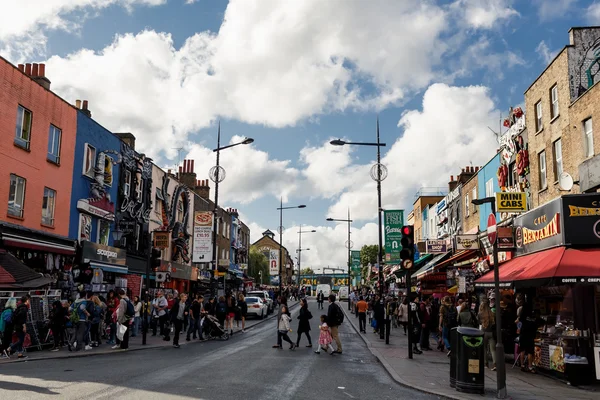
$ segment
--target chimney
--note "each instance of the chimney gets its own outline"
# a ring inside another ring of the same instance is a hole
[[[209,183],[208,179],[204,180],[198,180],[196,181],[196,185],[194,188],[195,193],[199,195],[202,198],[206,200],[210,200],[210,190]]]
[[[39,70],[38,65],[37,63],[33,63],[32,66],[32,76],[38,76],[39,74]]]
[[[18,64],[18,68],[21,72],[25,73],[25,65],[23,64]]]
[[[450,180],[450,181],[448,184],[449,192],[451,192],[458,186],[459,182],[459,181],[454,179],[454,175],[451,175]]]
[[[26,63],[25,66],[25,74],[29,76],[31,76],[32,71],[32,67],[31,63]]]
[[[88,108],[88,100],[83,100],[81,111],[87,116],[91,118],[91,113],[89,109]]]
[[[480,168],[481,167],[477,166],[475,168],[475,172],[478,172]]]
[[[183,160],[183,167],[180,167],[179,181],[188,187],[194,189],[199,186],[197,180],[197,176],[193,168],[194,160]]]
[[[19,64],[18,68],[32,79],[41,86],[45,88],[46,90],[50,90],[50,86],[51,82],[45,75],[45,64],[39,64],[35,63],[31,64],[27,63],[24,67],[23,64]]]
[[[81,109],[81,100],[76,100],[75,105],[75,106],[77,109]]]
[[[135,150],[135,143],[136,139],[134,135],[132,133],[128,132],[124,132],[120,133],[113,133],[119,138],[133,150]]]

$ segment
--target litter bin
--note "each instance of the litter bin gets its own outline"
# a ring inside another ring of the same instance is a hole
[[[458,327],[455,327],[450,330],[450,343],[451,347],[450,356],[450,387],[455,388],[456,386],[456,362],[457,338],[458,336],[457,331]]]
[[[484,342],[484,332],[478,329],[463,327],[457,328],[457,346],[451,350],[456,353],[456,382],[455,386],[456,390],[461,392],[483,394],[484,392],[484,357],[485,353]]]

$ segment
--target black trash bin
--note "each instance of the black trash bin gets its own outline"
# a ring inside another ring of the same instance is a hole
[[[450,353],[450,387],[455,388],[456,386],[456,360],[457,340],[458,336],[457,331],[458,327],[455,327],[450,330],[450,346],[451,344]]]
[[[478,329],[465,327],[459,327],[457,330],[457,346],[451,350],[456,353],[456,382],[455,386],[456,390],[461,392],[483,394],[484,392],[484,357],[485,353],[484,340],[484,332]]]

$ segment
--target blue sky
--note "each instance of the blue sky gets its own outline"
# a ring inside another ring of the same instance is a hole
[[[375,118],[380,118],[381,141],[388,144],[382,155],[391,173],[383,184],[385,208],[411,208],[414,194],[420,186],[446,186],[449,176],[468,164],[481,165],[493,156],[496,143],[486,126],[498,129],[500,114],[523,102],[523,92],[542,71],[555,53],[568,43],[568,28],[600,23],[600,3],[581,0],[547,0],[343,1],[269,2],[209,0],[190,1],[178,0],[85,0],[74,6],[70,0],[25,0],[9,6],[0,18],[0,54],[14,62],[45,62],[54,90],[69,101],[88,98],[94,118],[112,131],[130,130],[138,139],[138,145],[164,167],[177,164],[176,147],[184,147],[183,155],[195,159],[198,178],[203,180],[214,161],[210,148],[216,145],[216,121],[220,119],[224,144],[244,136],[255,138],[255,144],[223,153],[223,167],[229,172],[221,193],[224,205],[238,208],[255,233],[266,228],[277,230],[279,196],[290,205],[307,204],[308,208],[285,213],[285,245],[295,249],[297,224],[310,225],[319,231],[304,243],[313,242],[307,261],[315,266],[344,262],[344,228],[325,223],[326,216],[343,217],[348,206],[356,220],[354,234],[356,244],[376,243],[374,185],[368,176],[368,168],[375,158],[374,148],[332,149],[326,141],[340,136],[357,141],[375,141]],[[23,7],[34,11],[30,22],[17,21]]]

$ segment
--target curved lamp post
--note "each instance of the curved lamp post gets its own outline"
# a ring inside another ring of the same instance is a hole
[[[339,222],[347,222],[348,226],[348,238],[346,244],[347,249],[348,247],[348,259],[347,264],[348,272],[348,281],[349,295],[351,286],[350,284],[351,262],[351,248],[353,247],[353,243],[351,240],[351,225],[352,221],[350,218],[350,212],[348,208],[348,219],[340,219],[328,218],[325,220],[332,222],[332,221]],[[348,310],[351,310],[350,300],[348,298]]]
[[[283,229],[282,219],[283,217],[283,210],[290,209],[302,208],[306,208],[306,205],[302,205],[294,206],[283,207],[282,198],[280,198],[280,206],[276,209],[280,211],[279,234],[279,275],[278,273],[279,279],[279,290],[280,296],[282,293],[282,275],[283,253],[282,239]]]

